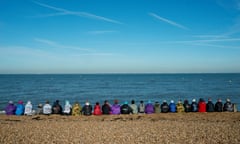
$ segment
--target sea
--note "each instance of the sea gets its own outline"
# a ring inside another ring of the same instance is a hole
[[[198,101],[201,97],[207,101],[210,97],[214,103],[220,98],[221,98],[224,103],[227,98],[237,105],[238,110],[240,110],[240,74],[236,73],[232,74],[221,74],[216,74],[4,74],[0,75],[0,110],[4,110],[5,107],[10,100],[16,104],[20,99],[25,103],[30,100],[35,108],[41,103],[44,104],[46,100],[50,101],[51,105],[54,101],[59,100],[61,105],[64,105],[66,99],[72,103],[79,102],[82,106],[87,100],[93,105],[99,101],[101,105],[106,99],[112,104],[116,98],[120,104],[126,101],[130,103],[133,99],[137,104],[142,100],[146,103],[149,101],[162,103],[164,99],[169,103],[171,99],[176,102],[179,100],[188,100],[191,102],[193,98]]]

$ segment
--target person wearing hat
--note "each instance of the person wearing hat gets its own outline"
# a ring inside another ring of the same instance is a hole
[[[218,99],[216,103],[215,102],[215,107],[214,108],[216,112],[222,112],[223,110],[223,104],[221,99]]]
[[[83,115],[88,116],[92,115],[92,107],[88,101],[87,101],[83,107],[82,111]]]
[[[177,107],[177,113],[181,113],[185,111],[184,108],[183,104],[181,100],[179,100],[176,107]]]
[[[206,103],[204,99],[202,98],[200,98],[198,104],[198,112],[206,112]]]
[[[145,113],[145,106],[144,101],[141,100],[139,105],[138,106],[138,113],[143,114]]]
[[[72,109],[72,116],[79,116],[81,114],[82,108],[78,101],[76,101],[73,106]]]
[[[161,106],[159,102],[157,102],[159,101],[155,102],[154,107],[154,112],[156,113],[160,113],[161,111]]]
[[[50,115],[52,112],[52,107],[49,103],[49,101],[46,101],[46,102],[43,107],[43,114],[46,115]]]
[[[8,104],[5,109],[6,115],[14,115],[16,110],[16,106],[14,105],[13,101],[9,101]]]
[[[194,112],[198,112],[198,105],[195,98],[194,100],[193,98],[191,106],[191,111]]]
[[[121,107],[118,103],[118,100],[114,100],[114,103],[111,107],[111,114],[116,115],[121,114]]]
[[[127,101],[126,100],[122,106],[121,105],[120,111],[121,109],[121,114],[128,114],[133,113],[133,111],[131,107],[129,106]]]
[[[33,107],[31,103],[31,101],[28,101],[26,105],[25,104],[25,108],[24,115],[32,115],[33,113]]]
[[[37,115],[43,114],[43,106],[40,102],[40,104],[38,104],[36,112]]]
[[[173,100],[171,100],[169,106],[169,112],[175,113],[176,111],[176,105]]]
[[[161,105],[161,111],[162,113],[166,113],[169,112],[169,106],[166,100],[163,100],[163,103]]]
[[[228,112],[233,112],[234,111],[234,107],[230,100],[231,99],[226,99],[226,102],[223,107],[223,111]]]
[[[59,100],[56,100],[53,105],[52,108],[52,113],[55,114],[62,114],[63,110],[61,105],[60,104]]]
[[[107,100],[105,100],[103,105],[102,108],[102,114],[106,114],[107,115],[111,113],[111,107]]]
[[[94,105],[94,110],[93,114],[96,115],[102,115],[101,107],[99,103],[100,102],[96,102],[95,107]]]
[[[208,100],[208,102],[206,106],[206,111],[209,112],[214,112],[214,103],[213,105],[212,101],[210,97]]]
[[[151,101],[149,100],[145,107],[145,112],[146,114],[150,114],[154,113],[154,107]]]
[[[134,100],[132,100],[131,103],[130,107],[132,108],[133,112],[133,114],[137,114],[138,113],[138,109],[137,105],[136,105]]]
[[[184,100],[184,104],[183,104],[185,112],[191,112],[191,105],[190,105],[188,100],[186,100],[188,99]]]
[[[17,105],[16,108],[16,112],[14,113],[18,116],[19,116],[24,114],[24,110],[25,108],[23,104],[23,101],[20,100]]]

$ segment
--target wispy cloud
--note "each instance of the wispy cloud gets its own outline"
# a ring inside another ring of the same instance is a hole
[[[195,35],[192,37],[204,39],[208,38],[213,39],[223,38],[227,38],[229,36],[221,35]]]
[[[110,30],[98,30],[94,31],[90,31],[87,33],[95,35],[101,34],[114,33],[118,31]]]
[[[172,44],[172,42],[177,43],[187,43],[202,42],[227,42],[240,41],[240,38],[229,38],[227,39],[206,39],[196,40],[182,41],[170,41]]]
[[[55,13],[43,15],[36,16],[39,17],[50,17],[55,16],[68,15],[72,15],[77,16],[90,18],[92,19],[104,21],[117,24],[123,24],[123,23],[116,20],[115,20],[101,16],[96,15],[86,12],[80,12],[72,11],[65,9],[52,6],[42,3],[38,2],[35,1],[34,3],[43,7],[57,11],[59,13]]]
[[[35,41],[49,46],[51,47],[65,49],[70,49],[80,51],[94,52],[94,50],[85,48],[82,48],[74,46],[63,45],[53,41],[45,39],[39,38],[34,38]]]
[[[168,19],[161,17],[158,15],[154,13],[149,13],[149,15],[157,19],[167,23],[171,25],[185,30],[189,30],[190,29],[182,25]]]

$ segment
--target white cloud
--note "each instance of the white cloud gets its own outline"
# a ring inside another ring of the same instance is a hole
[[[33,39],[37,42],[48,45],[49,46],[56,48],[67,49],[69,49],[81,51],[94,52],[94,50],[85,48],[82,48],[74,46],[63,45],[53,41],[45,39],[39,38],[38,38]]]
[[[98,30],[94,31],[90,31],[87,33],[95,35],[101,34],[112,33],[114,33],[118,31],[110,30]]]
[[[120,22],[112,19],[100,16],[85,12],[78,12],[72,11],[65,9],[52,6],[42,3],[38,2],[34,2],[37,4],[43,7],[54,10],[60,12],[58,13],[49,14],[37,16],[38,17],[50,17],[54,16],[67,15],[72,15],[77,16],[90,18],[98,20],[106,21],[107,22],[119,24],[124,24]]]
[[[174,26],[185,30],[189,30],[190,29],[182,25],[168,19],[161,17],[154,13],[149,13],[149,15],[157,19],[167,23]]]

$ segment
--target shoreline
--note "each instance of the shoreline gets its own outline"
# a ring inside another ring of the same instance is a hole
[[[90,116],[67,116],[53,115],[47,116],[43,115],[25,116],[12,116],[0,115],[0,142],[3,143],[190,143],[188,144],[197,143],[228,143],[237,144],[240,140],[239,133],[240,135],[240,112],[225,112],[219,113],[213,112],[215,113],[179,113],[153,114],[149,115],[145,114],[129,115],[112,115]]]

